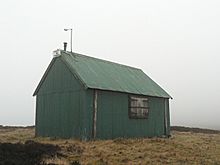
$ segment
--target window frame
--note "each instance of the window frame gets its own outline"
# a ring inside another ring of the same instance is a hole
[[[128,98],[128,115],[130,119],[148,119],[149,114],[150,110],[149,103],[149,97],[147,96],[131,95],[129,95]],[[145,107],[137,107],[131,106],[131,104],[132,98],[145,99],[147,99],[147,106]],[[132,115],[131,113],[131,111],[132,113],[131,108],[138,108],[136,109],[140,108],[143,109],[147,109],[147,113],[146,117],[145,115],[140,116],[136,115]]]

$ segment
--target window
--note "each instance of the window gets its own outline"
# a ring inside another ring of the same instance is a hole
[[[147,118],[149,113],[149,107],[148,98],[146,97],[130,96],[129,103],[129,117],[132,118]]]

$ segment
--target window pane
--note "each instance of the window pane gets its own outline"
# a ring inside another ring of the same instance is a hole
[[[130,103],[131,107],[137,107],[138,105],[137,100],[133,99],[132,98]]]
[[[137,114],[137,108],[131,108],[131,113],[133,114]]]
[[[149,112],[147,108],[131,108],[130,111],[130,115],[133,117],[141,117],[139,118],[147,117],[148,116],[148,112]]]
[[[130,106],[133,107],[148,107],[148,99],[147,98],[139,97],[131,97],[130,100]]]
[[[143,109],[143,116],[147,116],[149,111],[147,110],[149,109]]]
[[[148,107],[148,100],[143,100],[143,107]]]

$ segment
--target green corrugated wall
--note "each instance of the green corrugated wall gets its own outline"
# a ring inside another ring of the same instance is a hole
[[[81,135],[85,134],[84,126],[85,108],[86,103],[85,102],[86,94],[84,89],[77,79],[73,76],[63,62],[59,58],[55,60],[55,61],[49,72],[40,89],[37,95],[37,99],[36,124],[36,136],[44,136],[63,137],[67,138],[70,137],[81,138]]]
[[[86,140],[88,140],[92,138],[93,116],[93,90],[85,90],[84,93],[84,101],[83,108],[82,121],[83,125],[82,126],[81,139]]]
[[[98,103],[97,126],[97,138],[102,139],[108,139],[120,137],[149,137],[167,135],[167,132],[165,132],[165,120],[164,116],[165,108],[165,100],[167,101],[168,99],[153,97],[149,97],[149,105],[150,109],[149,111],[149,115],[147,119],[130,119],[128,115],[128,105],[129,105],[128,101],[129,96],[128,94],[112,92],[102,91],[98,91]]]

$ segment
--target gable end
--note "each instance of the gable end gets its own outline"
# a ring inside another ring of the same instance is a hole
[[[49,74],[49,73],[54,66],[54,65],[58,59],[59,59],[61,63],[65,66],[68,71],[70,71],[71,76],[74,76],[75,79],[78,80],[79,84],[80,84],[85,88],[83,89],[87,89],[87,87],[85,85],[80,79],[77,75],[77,74],[72,71],[68,66],[69,65],[64,62],[66,61],[64,61],[59,57],[54,57],[47,68],[37,87],[34,92],[33,95],[34,96],[38,94],[42,86],[47,78]]]

